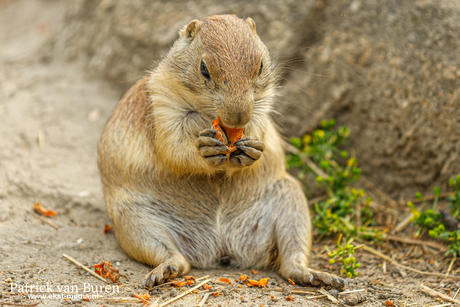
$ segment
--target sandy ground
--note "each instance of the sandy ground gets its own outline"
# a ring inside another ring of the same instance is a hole
[[[64,11],[64,1],[40,0],[5,1],[0,1],[0,243],[0,304],[23,305],[41,302],[39,306],[58,306],[65,304],[96,306],[113,304],[101,298],[84,301],[80,298],[73,298],[68,301],[61,298],[30,299],[27,294],[18,294],[20,287],[25,285],[48,286],[44,294],[57,296],[69,291],[60,286],[78,286],[81,293],[86,284],[100,286],[105,284],[62,257],[65,253],[89,267],[103,260],[110,260],[122,275],[118,294],[92,291],[86,296],[96,294],[106,297],[130,297],[140,291],[139,281],[151,268],[132,260],[119,248],[113,233],[103,234],[104,224],[112,224],[105,209],[96,163],[96,148],[104,123],[120,98],[118,90],[101,81],[89,79],[77,63],[42,63],[37,60],[35,54],[55,28]],[[375,257],[360,253],[358,257],[366,266],[360,270],[360,278],[350,281],[348,289],[365,289],[367,300],[360,306],[381,306],[388,300],[399,306],[433,306],[441,303],[419,292],[420,281],[444,293],[457,290],[459,285],[452,279],[422,278],[409,272],[403,272]],[[230,287],[211,282],[213,292],[219,290],[220,296],[208,298],[206,306],[267,306],[338,306],[325,299],[307,300],[305,295],[293,295],[295,302],[286,301],[285,294],[272,290],[286,282],[271,271],[259,272],[256,276],[248,270],[237,270],[223,267],[207,271],[192,270],[190,274],[199,277],[208,275],[214,280],[220,277],[229,277],[232,281],[242,273],[249,274],[252,279],[271,276],[268,290],[234,286],[229,293]],[[404,263],[413,267],[434,272],[445,272],[450,260],[437,251],[384,244],[383,250],[404,262],[404,251],[411,249],[412,260]],[[322,246],[324,242],[315,245],[312,267],[338,274],[339,266],[329,266]],[[50,219],[57,229],[42,221],[31,209],[36,201],[45,207],[57,211],[58,215]],[[164,302],[184,291],[165,286],[159,291],[151,291],[152,301]],[[196,306],[207,291],[202,291],[179,300],[169,306]]]

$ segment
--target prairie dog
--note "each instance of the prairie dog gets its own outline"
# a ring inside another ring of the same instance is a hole
[[[252,19],[243,20],[231,15],[220,15],[192,21],[179,31],[179,37],[165,57],[152,72],[136,83],[123,97],[105,127],[99,146],[98,161],[107,208],[115,227],[118,242],[128,255],[141,262],[155,267],[143,280],[144,286],[149,287],[185,273],[192,267],[211,268],[222,256],[229,256],[242,268],[262,269],[272,266],[279,270],[280,275],[299,284],[328,285],[343,290],[346,281],[335,276],[308,268],[311,245],[311,225],[307,201],[299,184],[286,171],[282,141],[271,119],[272,107],[278,74],[267,49],[256,33],[256,25]],[[244,138],[234,144],[238,150],[228,153],[225,144],[215,138],[216,129],[211,129],[211,122],[218,117],[226,128],[244,128]]]

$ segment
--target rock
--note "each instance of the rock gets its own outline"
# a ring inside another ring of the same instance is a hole
[[[291,295],[291,288],[287,286],[281,286],[282,290],[283,296],[287,296]]]
[[[335,298],[337,299],[339,295],[339,291],[335,289],[332,289],[328,291],[329,293],[330,294]]]
[[[113,81],[123,92],[141,77],[154,60],[164,55],[177,37],[177,31],[193,19],[231,11],[240,16],[250,16],[256,21],[258,34],[279,60],[283,74],[282,95],[275,109],[283,115],[278,119],[286,136],[299,135],[317,127],[321,119],[335,117],[339,125],[348,125],[351,131],[350,145],[355,151],[364,175],[381,189],[392,195],[411,198],[415,191],[430,192],[435,185],[446,191],[448,178],[460,172],[460,141],[458,143],[460,110],[460,67],[458,63],[458,51],[460,47],[460,7],[453,1],[406,1],[390,0],[383,3],[375,0],[335,1],[297,0],[281,1],[255,1],[243,6],[239,0],[231,0],[219,3],[209,0],[188,3],[185,11],[183,3],[142,0],[135,1],[81,0],[70,4],[60,30],[46,45],[42,52],[43,59],[57,61],[79,59],[91,75]]]
[[[169,297],[174,297],[178,295],[178,292],[176,288],[172,288],[170,291],[169,295],[171,296]]]
[[[342,300],[341,298],[341,302],[347,305],[355,306],[356,305],[365,301],[366,301],[367,293],[365,292],[355,292],[357,293],[353,293],[345,295],[344,296]]]

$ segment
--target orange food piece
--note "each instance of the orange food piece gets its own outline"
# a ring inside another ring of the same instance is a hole
[[[248,279],[248,276],[246,275],[241,275],[239,278],[239,280],[243,281],[244,280]]]
[[[214,297],[218,297],[219,295],[219,293],[218,292],[214,292],[213,295]]]
[[[220,282],[229,284],[231,282],[230,279],[222,277],[223,278],[219,278],[218,281]]]
[[[205,284],[203,284],[202,288],[205,290],[211,289],[212,287],[212,286]]]
[[[288,279],[288,282],[293,286],[296,284],[290,279]]]
[[[143,294],[145,295],[135,294],[136,293],[132,294],[135,295],[133,296],[139,299],[147,301],[150,300],[151,297],[149,293]]]
[[[119,270],[116,269],[112,266],[110,261],[102,261],[101,263],[94,265],[95,272],[105,278],[109,278],[113,283],[117,282],[120,276],[119,275]]]
[[[182,281],[184,282],[176,282],[172,283],[173,286],[178,287],[182,287],[186,284],[188,283],[186,282]]]
[[[252,270],[253,275],[254,274],[258,274],[259,272],[255,270]]]
[[[243,287],[241,286],[243,285],[238,285],[239,288]]]
[[[191,276],[185,275],[182,277],[186,280],[195,280],[195,276]]]
[[[259,280],[259,287],[263,287],[266,288],[264,287],[268,284],[268,280],[270,279],[268,276],[267,278],[263,278]]]
[[[89,301],[89,298],[83,295],[82,298],[83,301]]]
[[[63,299],[66,301],[67,301],[71,300],[68,298]]]
[[[112,230],[112,227],[111,226],[106,224],[103,230],[103,232],[104,234]]]
[[[262,287],[266,288],[265,287],[268,283],[269,277],[265,278],[261,278],[259,281],[253,280],[248,280],[249,282],[248,286],[255,286]]]
[[[46,209],[38,202],[37,201],[34,205],[34,210],[38,213],[44,216],[51,217],[52,217],[58,214],[54,211]]]
[[[245,128],[232,128],[226,127],[222,124],[219,116],[218,115],[217,119],[212,122],[212,129],[216,129],[217,131],[214,137],[224,143],[225,143],[223,137],[222,133],[222,129],[223,129],[228,139],[229,143],[227,147],[233,152],[237,149],[233,144],[237,141],[243,138]]]
[[[273,295],[271,295],[271,299],[275,299],[275,296]]]
[[[393,306],[394,304],[392,301],[388,300],[385,302],[386,306]]]
[[[293,295],[288,295],[290,296],[285,297],[285,299],[290,301],[294,301],[293,297],[291,296]]]
[[[259,286],[259,281],[253,280],[247,280],[249,281],[249,285],[252,286]]]

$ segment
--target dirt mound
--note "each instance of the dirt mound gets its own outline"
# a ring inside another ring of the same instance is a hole
[[[258,1],[243,5],[236,0],[218,4],[212,1],[166,2],[137,1],[87,0],[73,3],[69,9],[61,29],[43,52],[47,58],[81,59],[91,74],[111,80],[122,90],[126,90],[151,67],[153,61],[163,56],[177,36],[177,30],[191,20],[213,14],[232,13],[242,17],[250,16],[256,21],[259,34],[279,60],[284,70],[284,85],[278,108],[282,115],[279,119],[286,136],[297,135],[315,128],[321,118],[336,117],[340,123],[351,127],[351,147],[355,149],[365,176],[394,196],[411,196],[415,190],[431,189],[435,185],[445,185],[448,177],[460,172],[459,152],[460,144],[457,140],[460,132],[459,120],[460,76],[459,51],[460,37],[460,7],[453,2],[425,1],[407,2],[394,0],[383,3],[376,1],[264,1]]]

